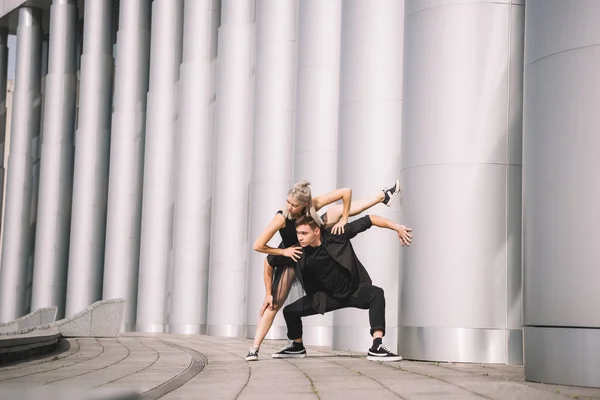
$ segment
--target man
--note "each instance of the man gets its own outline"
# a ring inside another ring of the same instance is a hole
[[[343,308],[351,307],[369,310],[369,316],[373,345],[368,351],[367,359],[373,361],[400,361],[401,357],[389,351],[381,342],[385,332],[385,301],[383,289],[373,285],[368,273],[357,257],[350,242],[351,238],[373,226],[390,229],[397,232],[402,245],[410,245],[412,240],[411,229],[375,215],[363,217],[345,225],[343,234],[333,236],[325,229],[321,229],[315,220],[308,216],[299,217],[295,223],[298,240],[304,251],[298,262],[299,275],[307,295],[285,307],[283,311],[288,330],[288,337],[292,343],[273,355],[272,358],[295,358],[306,357],[306,352],[302,340],[302,317],[328,312]]]

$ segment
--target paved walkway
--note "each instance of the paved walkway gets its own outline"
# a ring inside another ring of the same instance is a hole
[[[600,389],[578,388],[530,383],[523,380],[523,366],[517,366],[415,362],[406,361],[384,364],[369,362],[363,355],[329,351],[309,346],[307,359],[273,360],[269,355],[286,343],[282,341],[267,341],[261,350],[261,357],[259,362],[246,362],[244,358],[251,341],[202,336],[126,334],[116,339],[70,339],[62,341],[61,352],[28,362],[0,367],[0,399],[22,397],[22,390],[29,390],[45,399],[64,398],[65,390],[73,394],[71,398],[85,399],[98,398],[134,398],[132,394],[141,394],[141,398],[188,399],[318,399],[322,400],[339,399],[347,400],[358,399],[544,399],[589,398],[600,399]]]

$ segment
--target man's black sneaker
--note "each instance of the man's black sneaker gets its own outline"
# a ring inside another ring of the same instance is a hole
[[[385,345],[381,344],[376,348],[370,348],[368,351],[367,360],[372,361],[388,362],[401,361],[402,357],[395,354],[388,350]]]
[[[302,343],[292,342],[280,351],[271,355],[274,358],[302,358],[306,357],[306,350]]]
[[[396,180],[394,185],[392,187],[383,190],[385,196],[383,202],[386,206],[390,207],[396,196],[402,192],[400,185],[400,181]]]
[[[259,349],[257,348],[250,348],[248,353],[245,359],[247,360],[245,361],[257,361],[258,359],[258,353]]]

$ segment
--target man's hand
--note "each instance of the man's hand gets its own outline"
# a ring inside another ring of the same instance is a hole
[[[270,294],[266,294],[262,305],[260,311],[260,317],[262,317],[267,308],[270,310],[274,309],[273,308],[273,296]]]
[[[412,229],[407,227],[403,225],[396,225],[396,230],[402,246],[407,245],[405,246],[409,246],[412,241]]]
[[[287,248],[283,250],[283,255],[290,258],[295,262],[299,260],[302,254],[302,247],[298,246],[292,246]]]
[[[344,227],[347,223],[347,219],[346,219],[342,217],[332,228],[331,232],[336,235],[339,234],[343,234],[344,232]]]

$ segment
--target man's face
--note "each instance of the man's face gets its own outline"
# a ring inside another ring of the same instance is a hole
[[[316,246],[320,238],[320,230],[318,227],[313,230],[308,224],[304,224],[296,227],[297,237],[299,242],[302,247],[312,246]]]

